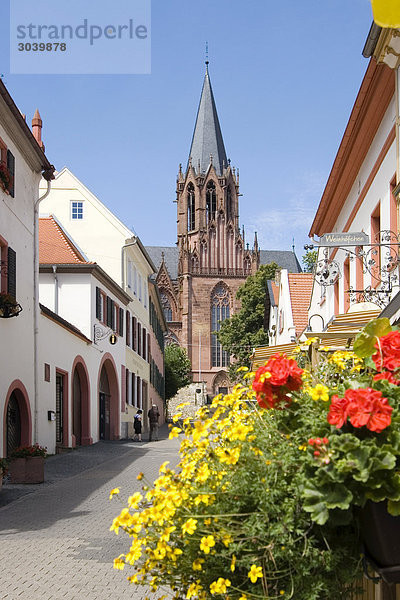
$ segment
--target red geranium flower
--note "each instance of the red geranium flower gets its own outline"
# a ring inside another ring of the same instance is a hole
[[[378,433],[390,425],[391,419],[392,407],[388,404],[388,400],[382,396],[382,392],[369,388],[355,390],[351,389],[346,390],[343,399],[337,396],[333,396],[327,419],[330,424],[340,428],[344,425],[348,417],[353,427],[360,428],[365,426],[370,430]]]
[[[332,425],[336,425],[337,428],[341,428],[347,420],[347,414],[348,400],[345,398],[340,398],[336,395],[334,395],[331,400],[329,411],[327,418],[328,422]]]
[[[303,370],[299,368],[294,359],[288,359],[285,354],[277,354],[269,359],[266,364],[257,370],[252,386],[257,395],[257,400],[261,408],[275,408],[277,404],[283,401],[290,402],[290,398],[287,394],[288,391],[296,391],[300,389],[302,385],[302,378]]]
[[[376,374],[373,378],[374,381],[381,380],[386,380],[390,383],[394,384],[395,385],[399,385],[400,381],[394,377],[393,373],[392,373],[388,371],[383,371],[383,372]]]
[[[389,371],[394,371],[400,367],[400,331],[391,331],[386,335],[379,338],[379,342],[376,342],[375,347],[377,351],[372,357],[373,360],[378,371],[382,371],[385,369]]]

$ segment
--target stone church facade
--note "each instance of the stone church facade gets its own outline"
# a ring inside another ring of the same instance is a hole
[[[177,210],[177,248],[147,247],[150,256],[158,269],[157,282],[169,330],[167,343],[177,343],[186,349],[191,360],[193,381],[205,382],[206,392],[213,395],[227,390],[229,386],[227,371],[229,356],[219,343],[215,332],[219,330],[220,323],[239,309],[236,293],[249,275],[254,274],[262,263],[275,261],[281,266],[297,272],[301,269],[293,252],[260,252],[256,234],[251,248],[245,243],[244,234],[239,225],[239,171],[232,167],[227,158],[208,71],[208,62],[206,70],[188,162],[185,171],[180,164],[177,180],[176,196]]]

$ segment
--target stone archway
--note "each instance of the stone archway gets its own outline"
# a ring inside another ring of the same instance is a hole
[[[21,445],[30,445],[32,441],[32,423],[29,399],[26,388],[21,381],[15,380],[9,388],[6,399],[3,416],[3,456],[9,457],[15,448]]]
[[[228,376],[226,371],[220,371],[215,375],[212,385],[212,390],[213,396],[220,394],[227,394],[229,391],[230,384]]]
[[[71,406],[72,410],[72,447],[81,445],[85,446],[93,443],[93,439],[91,435],[90,424],[90,385],[88,372],[83,358],[79,356],[75,360],[72,369],[72,402]]]
[[[115,440],[120,439],[120,423],[119,400],[119,389],[117,371],[113,357],[108,352],[102,359],[99,370],[98,383],[98,394],[99,402],[98,406],[99,424],[99,440]]]

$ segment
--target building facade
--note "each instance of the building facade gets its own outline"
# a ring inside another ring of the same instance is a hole
[[[53,176],[54,168],[49,162],[1,80],[0,81],[0,283],[0,337],[1,341],[0,392],[0,456],[9,456],[18,445],[31,443],[38,440],[40,420],[44,417],[40,407],[39,376],[38,333],[39,307],[36,284],[38,270],[36,213],[39,202],[39,181],[43,175],[49,181]]]
[[[120,394],[124,399],[124,409],[121,413],[121,423],[120,434],[123,438],[133,436],[132,423],[137,410],[141,409],[146,414],[153,400],[160,406],[161,423],[164,417],[164,390],[150,393],[151,362],[150,349],[152,330],[150,320],[149,279],[155,272],[155,267],[138,237],[128,228],[68,169],[65,168],[56,175],[50,194],[41,204],[41,216],[53,215],[61,225],[66,234],[72,239],[82,253],[101,268],[130,299],[121,316],[117,315],[118,327],[125,342],[125,355],[124,374],[119,374],[120,382]],[[106,331],[109,323],[99,323],[99,327]],[[160,373],[164,376],[163,360],[159,367]],[[154,302],[160,304],[160,299],[155,297]],[[144,420],[145,429],[148,423]]]

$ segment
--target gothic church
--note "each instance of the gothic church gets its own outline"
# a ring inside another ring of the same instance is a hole
[[[219,344],[216,334],[222,321],[239,309],[236,293],[248,276],[255,273],[260,265],[275,261],[280,266],[292,272],[302,271],[293,251],[260,251],[256,234],[252,247],[245,243],[244,234],[239,225],[239,171],[232,167],[227,158],[206,61],[206,71],[187,165],[184,172],[180,164],[177,180],[177,247],[145,247],[158,270],[157,281],[169,330],[167,343],[177,343],[186,349],[191,360],[193,381],[205,382],[206,392],[211,395],[227,391],[229,384],[226,372],[229,364],[229,355]]]

